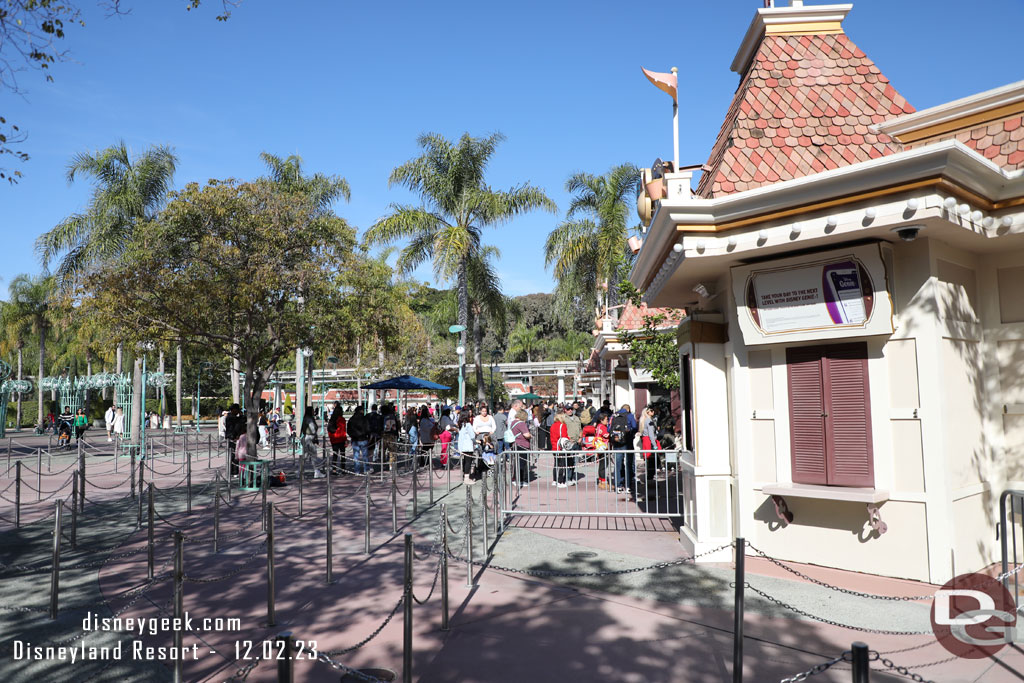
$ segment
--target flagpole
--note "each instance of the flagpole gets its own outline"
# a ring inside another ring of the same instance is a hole
[[[673,133],[674,171],[679,172],[680,155],[679,152],[679,135],[678,112],[678,86],[677,84],[676,95],[673,99]],[[676,76],[678,72],[678,67],[672,67],[671,72]]]

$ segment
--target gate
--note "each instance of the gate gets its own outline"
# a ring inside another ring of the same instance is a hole
[[[1020,572],[1016,572],[1009,576],[1005,576],[1011,567],[1017,567],[1024,559],[1024,491],[1014,490],[1005,490],[1000,497],[1000,519],[997,527],[997,531],[1001,545],[1001,571],[1004,576],[1003,583],[1013,597],[1015,606],[1019,609],[1024,601],[1021,600],[1021,579]]]
[[[593,451],[506,451],[497,460],[497,475],[500,489],[501,511],[504,515],[667,518],[675,518],[692,529],[696,512],[694,501],[695,480],[692,456],[684,451],[667,450],[645,451],[621,450]],[[618,461],[622,469],[617,482],[615,469]]]

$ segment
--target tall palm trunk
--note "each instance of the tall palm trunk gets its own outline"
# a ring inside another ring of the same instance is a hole
[[[230,374],[232,397],[232,403],[239,403],[241,394],[240,383],[240,361],[236,358],[232,358],[231,365]],[[237,347],[233,345],[233,351],[237,353]]]
[[[176,412],[177,426],[180,430],[182,423],[182,381],[183,363],[181,346],[176,346]]]
[[[40,325],[39,336],[38,363],[37,388],[37,424],[41,425],[43,421],[43,394],[42,381],[44,374],[45,344],[45,328]]]
[[[457,301],[458,309],[457,314],[458,318],[457,323],[463,327],[460,333],[460,346],[465,350],[467,335],[466,327],[468,323],[469,304],[468,285],[467,263],[465,257],[460,261],[457,273]],[[463,388],[459,395],[460,405],[464,400],[464,365],[463,367]]]
[[[133,389],[131,409],[131,428],[132,432],[131,437],[133,443],[141,443],[141,428],[144,412],[144,387],[142,383],[142,358],[136,357],[133,362],[132,385]]]
[[[20,431],[22,418],[22,397],[20,391],[17,395],[16,404],[16,430]],[[19,341],[17,360],[17,379],[22,381],[23,369],[23,353],[22,342]]]
[[[123,362],[123,343],[118,343],[116,348],[115,365],[115,372],[118,376],[122,374]],[[119,402],[120,398],[116,387],[120,384],[115,384],[113,395],[115,405]]]
[[[481,311],[476,311],[473,322],[474,353],[475,373],[477,388],[477,397],[478,401],[482,401],[486,400],[486,390],[483,379],[482,349],[483,335],[483,330],[481,322]]]
[[[162,385],[158,390],[160,399],[159,404],[160,426],[163,427],[163,417],[166,409],[165,402],[165,389]],[[158,372],[162,374],[165,372],[165,359],[163,350],[159,350]]]

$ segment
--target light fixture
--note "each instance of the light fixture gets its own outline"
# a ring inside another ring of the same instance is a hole
[[[957,203],[955,197],[946,197],[943,202],[943,206],[948,210],[946,211],[951,211],[955,208]]]
[[[925,226],[920,224],[908,225],[900,226],[891,230],[893,232],[903,241],[908,242],[915,240],[920,232]]]
[[[986,228],[991,228],[995,221],[994,217],[986,216],[983,221],[983,226]]]
[[[983,218],[984,215],[982,211],[976,210],[971,213],[971,220],[976,223],[980,222]]]
[[[826,227],[827,231],[833,230],[837,227],[838,221],[835,216],[829,216],[826,220]]]
[[[907,201],[906,206],[909,211],[913,212],[917,210],[919,206],[919,200],[916,198],[912,198]]]
[[[768,239],[768,235],[767,231],[762,229],[758,233],[758,243],[765,243]]]
[[[791,227],[791,238],[795,238],[794,239],[800,235],[802,227],[799,223],[794,223]]]
[[[313,354],[313,350],[309,347],[305,347],[301,349],[301,351],[302,355],[307,358],[311,357]]]
[[[464,355],[466,350],[464,346],[460,345],[456,347],[456,351],[457,355],[462,356]]]
[[[874,207],[870,207],[865,210],[864,215],[867,220],[873,220],[876,216],[876,210]]]
[[[698,240],[695,245],[697,250],[699,253],[703,253],[705,251],[706,247],[704,240]]]
[[[730,250],[736,247],[738,243],[736,236],[730,236],[727,241],[727,245]]]
[[[1013,222],[1013,216],[1003,216],[1000,222],[1001,227],[1008,227],[1012,226]]]
[[[681,253],[683,250],[683,245],[681,242],[677,242],[677,243],[673,245],[672,250],[677,254]]]
[[[969,205],[965,203],[958,205],[958,212],[962,215],[967,215],[971,209]]]

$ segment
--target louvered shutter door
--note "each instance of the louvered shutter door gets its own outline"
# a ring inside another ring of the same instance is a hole
[[[826,449],[822,371],[822,347],[787,348],[788,384],[789,390],[792,479],[794,483],[827,485]]]
[[[827,347],[824,362],[824,379],[828,434],[827,463],[828,483],[832,485],[866,487],[874,487],[867,358],[867,345],[863,343],[837,345]]]
[[[635,406],[634,410],[636,415],[641,415],[643,410],[648,405],[648,390],[645,388],[635,388],[634,391]]]

